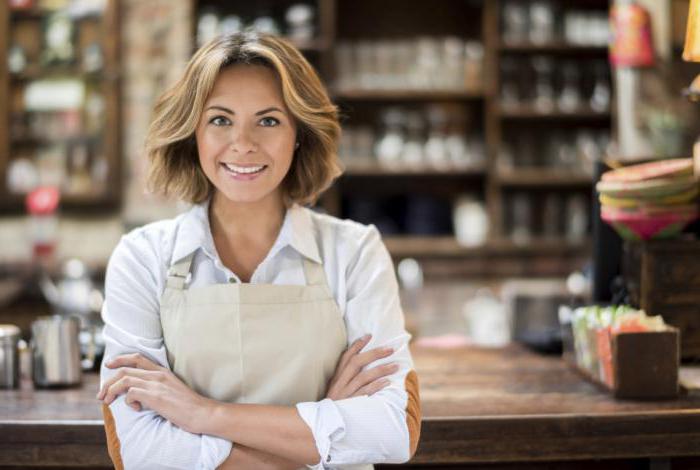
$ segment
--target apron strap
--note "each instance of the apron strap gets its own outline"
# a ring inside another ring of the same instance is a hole
[[[179,290],[183,290],[190,273],[191,265],[195,254],[194,250],[193,252],[179,261],[172,265],[168,271],[167,283],[166,284],[167,287]]]
[[[303,257],[303,262],[304,272],[306,280],[306,285],[310,286],[313,285],[327,285],[327,282],[325,272],[321,263],[316,263],[305,257]]]

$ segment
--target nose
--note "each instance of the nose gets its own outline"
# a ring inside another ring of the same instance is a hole
[[[257,149],[257,145],[250,131],[244,128],[234,129],[232,139],[230,146],[232,151],[235,153],[243,155],[249,153],[255,152]]]

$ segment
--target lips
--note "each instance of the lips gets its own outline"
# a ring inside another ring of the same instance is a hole
[[[233,180],[243,182],[252,181],[262,176],[268,167],[267,165],[254,164],[240,165],[242,164],[222,163],[220,165],[224,173]]]
[[[236,164],[224,162],[220,164],[228,171],[232,173],[244,175],[255,174],[260,172],[264,170],[268,165],[254,164]]]

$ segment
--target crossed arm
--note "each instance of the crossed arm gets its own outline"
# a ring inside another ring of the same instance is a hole
[[[124,394],[126,403],[135,410],[150,409],[177,426],[188,432],[216,436],[235,443],[232,451],[219,468],[257,468],[294,469],[306,464],[315,465],[320,458],[311,430],[293,407],[247,404],[232,404],[219,402],[202,396],[193,391],[168,369],[157,364],[138,354],[125,354],[117,357],[105,365],[109,368],[118,369],[117,373],[103,384],[97,398],[109,405],[120,395]],[[361,352],[371,338],[367,335],[357,341],[342,355],[328,389],[327,398],[338,400],[355,396],[370,395],[390,384],[384,377],[397,371],[398,366],[390,363],[364,370],[363,368],[374,361],[391,355],[392,349],[378,348]]]

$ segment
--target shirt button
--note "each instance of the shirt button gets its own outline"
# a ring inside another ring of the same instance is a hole
[[[326,461],[329,462],[331,461],[331,457],[330,453],[327,457]]]

